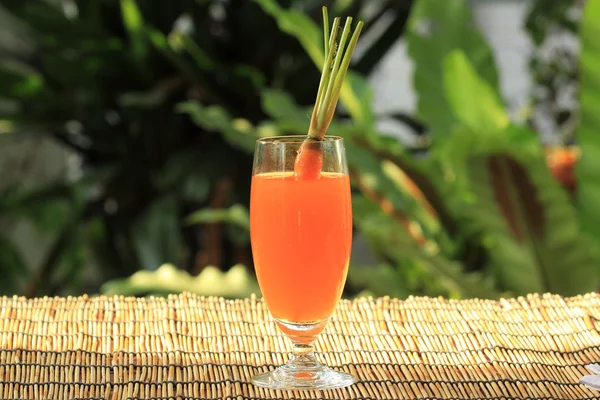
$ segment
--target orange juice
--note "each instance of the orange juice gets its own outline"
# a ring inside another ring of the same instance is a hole
[[[337,173],[322,173],[315,179],[299,179],[291,173],[268,173],[256,175],[252,178],[250,220],[252,249],[256,272],[264,298],[272,315],[278,320],[298,324],[310,324],[323,322],[331,316],[341,296],[348,269],[351,248],[352,218],[349,175]]]

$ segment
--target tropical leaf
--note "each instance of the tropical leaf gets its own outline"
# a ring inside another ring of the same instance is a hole
[[[221,209],[207,208],[194,212],[185,219],[190,224],[202,224],[219,222],[227,224],[227,233],[232,242],[242,246],[250,243],[250,223],[249,214],[247,208],[239,204],[235,204],[228,209]]]
[[[488,133],[506,129],[510,122],[508,115],[499,97],[498,93],[483,77],[479,76],[474,67],[462,50],[452,50],[444,60],[443,79],[446,98],[455,119],[475,132]]]
[[[257,283],[244,266],[236,265],[226,272],[221,272],[218,268],[211,266],[205,267],[199,275],[194,277],[170,264],[164,264],[154,272],[140,271],[127,278],[110,281],[102,285],[102,293],[109,295],[164,295],[175,293],[188,292],[204,296],[217,296],[229,298],[241,298],[260,293]]]
[[[512,127],[496,92],[482,76],[478,75],[474,67],[460,50],[454,50],[446,57],[444,70],[445,92],[453,117],[460,129],[454,129],[452,133],[453,144],[445,147],[455,155],[450,158],[456,175],[467,177],[456,181],[475,193],[477,198],[474,203],[466,202],[464,212],[473,224],[493,240],[488,250],[494,261],[494,269],[500,286],[517,294],[550,291],[565,295],[571,295],[595,289],[598,280],[595,268],[595,261],[580,233],[574,210],[565,193],[548,171],[542,149],[534,133],[525,128]]]
[[[444,81],[444,60],[453,50],[461,49],[482,78],[498,94],[498,77],[491,50],[474,23],[469,5],[466,0],[417,0],[411,12],[407,34],[409,54],[415,63],[413,78],[413,84],[418,96],[417,112],[420,119],[428,123],[433,139],[441,139],[450,133],[455,123],[455,118],[448,104]],[[463,82],[457,81],[456,86]]]
[[[405,298],[409,296],[411,292],[407,288],[405,284],[403,275],[399,272],[397,267],[386,263],[382,263],[374,266],[362,265],[353,265],[349,268],[348,275],[348,284],[359,288],[364,287],[369,291],[369,294],[375,297],[388,296],[396,298]],[[366,294],[362,291],[362,295]]]
[[[166,36],[159,30],[149,26],[145,26],[144,29],[145,34],[150,43],[176,68],[183,74],[187,80],[196,84],[204,83],[194,66],[192,65],[172,48]]]
[[[431,280],[438,282],[446,291],[449,296],[468,298],[497,298],[501,296],[494,288],[490,280],[476,273],[466,273],[458,262],[446,258],[433,246],[422,248],[416,245],[410,236],[394,221],[379,211],[375,211],[374,205],[363,198],[354,198],[353,203],[353,208],[360,211],[355,213],[356,222],[361,231],[370,241],[378,244],[378,250],[397,263],[401,264],[408,260],[418,263],[427,274]]]
[[[518,295],[535,292],[539,293],[550,292],[568,296],[594,291],[599,281],[597,265],[586,238],[581,234],[575,211],[565,192],[550,174],[541,155],[524,154],[515,151],[507,152],[481,153],[472,157],[469,162],[471,187],[477,196],[477,201],[466,210],[474,222],[484,230],[491,239],[490,253],[495,262],[494,269],[501,287]]]
[[[452,50],[444,61],[443,79],[444,83],[444,94],[447,100],[448,111],[452,116],[454,123],[453,127],[448,129],[449,137],[452,141],[434,149],[437,155],[447,163],[446,168],[451,167],[456,180],[464,180],[468,175],[462,164],[469,159],[474,151],[484,152],[521,149],[523,153],[528,152],[535,155],[542,155],[542,149],[536,135],[528,129],[511,124],[507,113],[499,98],[499,94],[478,72],[462,50]]]
[[[189,114],[196,125],[210,131],[219,131],[229,143],[233,146],[250,153],[254,151],[255,144],[258,137],[256,131],[249,121],[242,119],[234,119],[228,114],[226,110],[218,106],[211,106],[205,107],[197,102],[185,102],[177,105],[177,111],[181,113]]]
[[[279,120],[289,120],[302,125],[304,130],[306,130],[310,121],[310,115],[312,110],[308,108],[302,108],[298,106],[291,95],[281,90],[270,88],[266,88],[261,93],[261,104],[263,109],[271,118]]]
[[[600,114],[597,109],[600,102],[600,43],[598,39],[600,35],[600,2],[594,1],[588,1],[585,6],[580,35],[582,46],[580,61],[580,94],[581,120],[577,135],[581,150],[581,158],[578,162],[577,169],[577,201],[583,230],[593,239],[592,244],[596,253],[600,255],[600,213],[598,206],[600,199]]]
[[[321,32],[314,22],[304,13],[294,10],[288,10],[283,8],[274,0],[253,0],[260,5],[265,12],[275,18],[281,30],[297,38],[305,49],[311,58],[323,65],[324,59],[321,40],[322,35]]]
[[[143,60],[148,52],[147,39],[144,30],[144,23],[142,14],[137,4],[136,0],[122,0],[120,1],[123,24],[129,36],[131,53],[135,59],[139,61]]]
[[[208,208],[197,211],[188,216],[185,220],[190,224],[201,224],[219,222],[231,223],[249,231],[250,227],[250,222],[248,211],[244,206],[237,204],[227,209],[218,209]]]
[[[39,74],[20,64],[11,64],[4,62],[0,64],[0,97],[8,99],[29,99],[38,95],[43,91],[47,90],[44,85],[43,77]]]
[[[365,196],[378,203],[381,209],[407,229],[417,243],[423,244],[427,236],[433,236],[439,229],[439,225],[428,213],[423,204],[419,203],[412,192],[407,189],[404,181],[405,175],[397,166],[388,161],[379,159],[376,155],[366,149],[356,145],[349,141],[345,146],[353,185],[357,187]],[[427,233],[424,237],[423,232]]]
[[[192,38],[187,35],[177,33],[176,36],[181,42],[183,46],[193,58],[196,64],[196,66],[203,70],[208,71],[213,70],[215,67],[214,61],[210,57]],[[170,34],[173,35],[174,33]]]

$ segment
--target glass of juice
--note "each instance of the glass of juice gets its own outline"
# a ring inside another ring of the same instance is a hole
[[[310,144],[310,152],[317,168],[316,173],[300,174],[294,172],[295,161],[306,136],[267,137],[257,141],[254,159],[250,207],[250,228],[253,257],[258,280],[266,305],[280,329],[291,339],[293,350],[290,361],[272,371],[253,377],[253,384],[274,389],[334,389],[350,385],[356,380],[352,375],[335,371],[318,362],[314,356],[313,343],[329,321],[341,297],[347,274],[351,250],[352,228],[352,214],[350,186],[343,139],[339,137],[327,136],[321,141]]]

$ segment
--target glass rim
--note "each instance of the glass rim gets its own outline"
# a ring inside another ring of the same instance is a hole
[[[283,135],[281,136],[273,136],[265,137],[257,139],[256,143],[265,144],[301,144],[307,139],[307,135]],[[340,136],[331,135],[329,136],[325,136],[322,140],[316,143],[331,143],[340,142],[344,139]]]

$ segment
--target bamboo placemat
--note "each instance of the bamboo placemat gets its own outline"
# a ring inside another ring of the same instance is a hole
[[[600,317],[600,296],[596,294],[570,298],[547,295],[497,301],[466,300],[461,301],[412,297],[404,301],[385,298],[342,301],[333,319],[316,344],[320,359],[329,365],[357,376],[360,382],[346,389],[327,391],[272,391],[255,387],[248,382],[254,374],[264,372],[286,361],[290,345],[271,320],[262,300],[254,298],[235,301],[186,295],[145,299],[116,297],[46,298],[42,299],[0,298],[0,399],[114,399],[143,398],[147,399],[186,398],[223,399],[277,398],[326,399],[468,399],[573,399],[596,398],[598,394],[576,383],[587,372],[583,365],[600,360],[600,336],[597,330]]]

